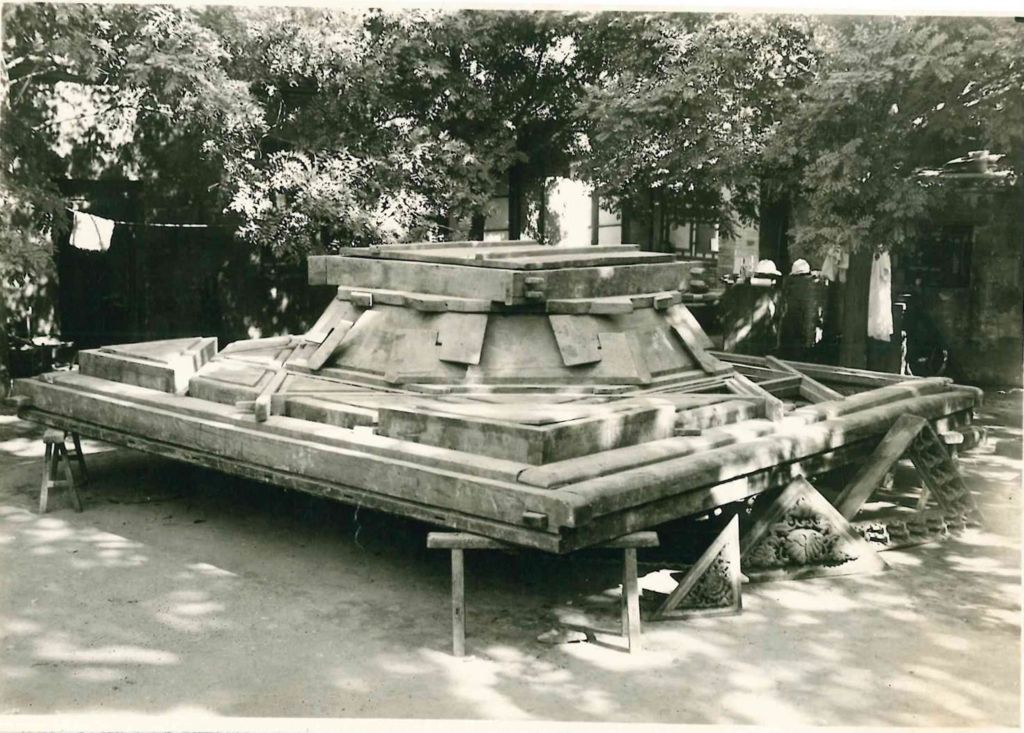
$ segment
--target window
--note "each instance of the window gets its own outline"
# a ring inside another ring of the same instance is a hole
[[[920,278],[922,287],[953,288],[964,288],[970,285],[970,270],[974,236],[974,226],[967,224],[947,224],[932,226],[922,234],[905,256],[904,267],[910,283]]]

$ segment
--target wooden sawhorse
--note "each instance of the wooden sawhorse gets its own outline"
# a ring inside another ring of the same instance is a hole
[[[455,657],[465,656],[464,550],[524,549],[518,546],[474,534],[457,532],[429,532],[427,539],[427,547],[433,549],[446,549],[451,551],[452,611],[453,651]],[[637,576],[637,560],[636,549],[640,547],[656,547],[659,543],[657,533],[653,531],[641,531],[622,536],[595,546],[604,549],[623,549],[623,569],[621,621],[622,634],[627,638],[630,653],[638,652],[641,648],[640,594]]]
[[[69,491],[76,511],[81,512],[82,506],[77,483],[84,484],[88,479],[86,466],[78,434],[57,429],[47,429],[43,436],[45,450],[39,500],[39,514],[46,514],[50,489],[66,487]],[[80,480],[76,480],[71,464],[70,458],[75,458],[80,471]],[[68,436],[72,439],[74,450],[69,452],[64,444]],[[64,479],[57,479],[60,473],[64,474]]]

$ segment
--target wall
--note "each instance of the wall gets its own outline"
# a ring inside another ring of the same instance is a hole
[[[1021,259],[1024,248],[1024,193],[1020,187],[986,192],[963,190],[950,193],[951,204],[943,208],[945,221],[952,224],[969,222],[974,224],[974,237],[970,265],[970,279],[966,287],[930,287],[925,283],[921,290],[921,303],[927,307],[940,334],[949,346],[952,376],[976,384],[1021,385],[1024,336],[1024,264]]]

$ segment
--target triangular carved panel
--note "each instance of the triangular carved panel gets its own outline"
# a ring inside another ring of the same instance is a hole
[[[886,564],[872,547],[860,536],[843,516],[805,479],[799,478],[789,484],[746,534],[741,544],[743,571],[751,581],[756,581],[877,572],[887,568]]]

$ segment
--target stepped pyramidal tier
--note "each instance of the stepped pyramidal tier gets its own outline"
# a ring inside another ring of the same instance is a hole
[[[424,243],[352,249],[309,259],[309,282],[336,292],[319,319],[306,334],[237,341],[220,350],[215,338],[198,337],[109,346],[79,353],[79,370],[52,372],[14,383],[21,417],[95,438],[359,505],[550,552],[566,552],[752,496],[803,477],[864,460],[902,414],[955,427],[969,423],[980,392],[944,379],[924,379],[717,352],[687,307],[687,263],[627,245],[547,246],[521,241]]]

